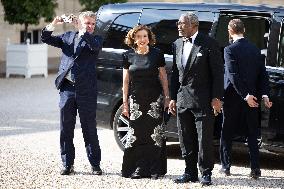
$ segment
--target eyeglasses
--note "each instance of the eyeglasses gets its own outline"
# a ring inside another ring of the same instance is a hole
[[[195,25],[191,23],[184,22],[178,21],[177,23],[176,21],[176,26],[183,26],[181,27],[187,26],[193,28]]]
[[[177,23],[176,21],[176,26],[181,26],[179,25],[184,26],[187,24],[184,22],[183,22],[178,21]]]

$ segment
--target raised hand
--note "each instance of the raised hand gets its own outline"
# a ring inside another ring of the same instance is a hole
[[[51,23],[53,26],[60,24],[63,24],[64,23],[63,19],[59,16],[56,16]]]

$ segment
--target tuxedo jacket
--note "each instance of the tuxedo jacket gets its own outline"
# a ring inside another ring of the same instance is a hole
[[[263,56],[261,54],[259,49],[255,45],[251,43],[245,38],[241,38],[225,48],[224,50],[225,68],[225,73],[224,84],[225,92],[233,88],[243,99],[249,94],[253,95],[257,97],[261,97],[263,95],[269,95],[269,84],[268,75],[266,71],[264,60]]]
[[[181,38],[176,40],[173,45],[173,63],[171,81],[171,98],[177,102],[177,107],[206,109],[210,108],[211,101],[214,97],[220,99],[223,97],[224,85],[224,66],[220,51],[217,42],[213,39],[205,35],[198,33],[195,40],[186,65],[184,69],[181,60],[183,48],[183,41]]]
[[[69,31],[60,35],[56,36],[52,35],[52,31],[49,31],[44,28],[41,34],[41,40],[45,43],[61,49],[62,50],[62,54],[59,68],[58,75],[55,81],[56,88],[60,89],[67,73],[71,70],[74,75],[76,84],[76,88],[81,88],[93,90],[96,90],[96,63],[98,54],[102,47],[102,38],[99,36],[91,34],[87,32],[82,36],[75,51],[74,50],[74,42],[77,32]]]

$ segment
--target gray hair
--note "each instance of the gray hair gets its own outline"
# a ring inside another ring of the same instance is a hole
[[[85,17],[89,17],[96,18],[97,13],[92,11],[83,11],[85,12],[81,12],[78,17],[80,18],[78,19],[81,19]]]
[[[186,18],[191,25],[195,26],[199,26],[199,21],[197,15],[192,12],[188,12],[183,14],[180,16]]]

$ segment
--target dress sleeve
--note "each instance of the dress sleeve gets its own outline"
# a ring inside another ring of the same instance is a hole
[[[162,52],[159,52],[159,56],[158,67],[164,67],[166,65],[164,55]]]
[[[128,55],[125,53],[123,53],[122,57],[123,55],[123,68],[125,69],[129,69],[130,65],[129,61],[128,60]]]

